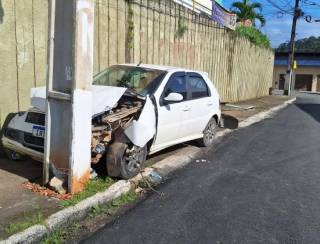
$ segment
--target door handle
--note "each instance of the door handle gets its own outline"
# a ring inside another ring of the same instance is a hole
[[[213,103],[209,103],[206,105],[211,106],[213,105]]]
[[[191,108],[187,107],[182,110],[184,111],[189,111],[190,109]]]

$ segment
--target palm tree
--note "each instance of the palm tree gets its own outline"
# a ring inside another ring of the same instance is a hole
[[[238,22],[242,22],[243,23],[249,20],[251,21],[254,26],[257,19],[261,24],[261,26],[264,26],[266,22],[265,18],[262,14],[257,12],[256,9],[258,9],[260,13],[262,10],[262,6],[260,3],[256,2],[250,3],[250,1],[248,0],[244,0],[240,1],[237,1],[232,3],[231,11],[237,14]]]

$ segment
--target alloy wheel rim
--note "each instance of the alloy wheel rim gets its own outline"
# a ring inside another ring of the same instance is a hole
[[[204,135],[204,139],[206,144],[211,144],[213,142],[215,135],[216,126],[214,122],[210,122],[208,125],[207,129],[205,131]]]

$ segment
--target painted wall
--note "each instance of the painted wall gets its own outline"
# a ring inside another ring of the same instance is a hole
[[[94,73],[98,72],[113,64],[129,62],[138,63],[151,63],[185,67],[208,72],[211,78],[220,92],[222,101],[234,102],[268,95],[268,89],[272,86],[273,66],[274,53],[269,50],[256,47],[246,40],[235,36],[233,32],[225,29],[208,19],[203,18],[189,10],[169,0],[156,1],[152,0],[95,0],[96,4],[95,13],[95,30]],[[27,109],[30,104],[30,87],[45,85],[46,66],[48,21],[48,0],[0,0],[4,11],[3,21],[0,25],[0,92],[0,126],[8,113]],[[183,25],[187,29],[180,39],[176,36],[179,20],[183,19]],[[127,31],[131,25],[133,31]]]
[[[306,75],[311,75],[313,76],[312,81],[312,86],[311,91],[316,92],[320,92],[320,67],[300,67],[294,71],[293,76],[293,84],[295,84],[295,77],[297,74]],[[279,89],[279,78],[280,74],[286,74],[287,67],[283,66],[276,66],[275,68],[274,66],[273,81],[273,88],[278,89]]]

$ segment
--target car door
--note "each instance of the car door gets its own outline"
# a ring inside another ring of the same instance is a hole
[[[181,136],[181,126],[182,122],[187,116],[186,102],[188,99],[187,87],[186,82],[186,76],[185,72],[176,72],[171,75],[166,84],[163,90],[159,99],[158,116],[158,126],[157,131],[156,142],[157,148],[165,147],[169,145],[173,145]],[[178,93],[183,96],[183,100],[179,102],[175,102],[169,103],[163,99],[172,92]]]
[[[211,93],[209,88],[206,82],[202,76],[198,73],[194,72],[187,72],[186,74],[187,88],[189,92],[189,99],[186,104],[188,108],[188,115],[186,115],[187,119],[186,118],[183,124],[181,130],[182,137],[199,137],[202,133],[211,117],[213,116],[214,101],[211,97]]]

